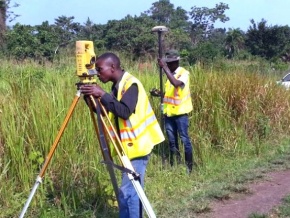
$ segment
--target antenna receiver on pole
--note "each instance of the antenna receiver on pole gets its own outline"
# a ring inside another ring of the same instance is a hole
[[[157,26],[153,27],[151,31],[154,32],[167,32],[168,30],[168,28],[164,26]]]

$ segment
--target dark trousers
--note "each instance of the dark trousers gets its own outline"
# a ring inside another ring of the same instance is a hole
[[[189,171],[193,170],[192,169],[193,162],[192,151],[192,146],[188,133],[189,122],[188,115],[184,114],[185,115],[181,115],[169,117],[165,116],[164,121],[165,119],[165,126],[166,132],[169,142],[170,152],[171,156],[171,160],[173,160],[173,155],[179,156],[180,158],[180,154],[178,142],[178,136],[180,137],[181,141],[184,146],[185,157],[185,161]]]

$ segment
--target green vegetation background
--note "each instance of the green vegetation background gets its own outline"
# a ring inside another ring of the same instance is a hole
[[[191,217],[198,213],[210,211],[210,199],[229,198],[233,192],[245,192],[245,182],[261,177],[261,172],[271,169],[270,165],[276,157],[283,158],[289,154],[289,130],[290,120],[289,105],[290,99],[288,91],[276,84],[282,73],[273,72],[266,62],[258,61],[248,62],[221,60],[207,67],[196,65],[187,67],[191,74],[191,92],[194,109],[190,116],[190,136],[194,146],[195,171],[187,176],[184,164],[171,167],[162,158],[162,152],[167,150],[165,144],[157,146],[152,154],[146,177],[145,192],[158,217]],[[29,61],[18,63],[13,60],[0,60],[0,211],[0,217],[18,217],[27,199],[31,189],[76,93],[75,83],[79,81],[75,73],[75,65],[74,54],[67,54],[66,57],[47,64],[41,65]],[[111,183],[105,166],[101,163],[102,157],[86,103],[81,98],[59,144],[45,175],[44,181],[39,187],[27,212],[27,217],[118,217],[118,211]],[[133,61],[120,54],[124,69],[133,74],[142,81],[146,90],[159,87],[159,71],[154,61],[141,64]],[[159,98],[149,98],[159,119],[160,111]],[[108,91],[111,84],[105,84],[104,86]]]

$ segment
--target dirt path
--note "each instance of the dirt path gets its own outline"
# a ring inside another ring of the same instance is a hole
[[[267,214],[271,209],[281,203],[282,198],[290,194],[290,170],[284,171],[274,172],[267,174],[264,180],[249,185],[248,187],[251,194],[245,194],[241,195],[236,199],[232,199],[221,201],[214,202],[210,207],[212,208],[212,211],[206,214],[201,215],[200,217],[215,218],[247,218],[251,214],[255,213],[262,214]]]

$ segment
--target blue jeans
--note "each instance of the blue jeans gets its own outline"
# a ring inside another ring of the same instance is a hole
[[[139,218],[140,216],[140,204],[139,197],[132,183],[129,179],[126,173],[122,172],[122,181],[121,186],[119,190],[119,217],[122,218]],[[149,155],[142,157],[131,160],[131,162],[136,172],[136,173],[140,174],[140,178],[141,186],[144,187],[144,181],[145,173],[149,158]]]
[[[183,115],[181,115],[169,117],[165,116],[165,127],[169,142],[170,150],[172,152],[179,152],[178,137],[178,133],[184,146],[185,155],[186,154],[191,154],[192,152],[192,146],[188,133],[189,122],[187,113]]]

